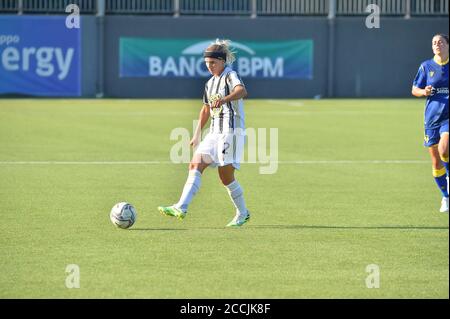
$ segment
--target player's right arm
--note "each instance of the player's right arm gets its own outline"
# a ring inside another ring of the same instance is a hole
[[[206,124],[210,116],[210,108],[208,104],[204,104],[199,114],[199,121],[195,130],[194,135],[190,142],[190,146],[196,147],[199,143],[201,139],[201,133],[203,128]]]
[[[433,88],[431,85],[427,85],[427,73],[425,67],[425,63],[422,63],[420,66],[416,75],[413,82],[412,90],[411,92],[413,96],[420,97],[426,97],[432,95],[432,92]]]
[[[423,89],[420,88],[415,86],[412,87],[412,95],[418,97],[426,97],[431,95],[433,87],[430,84]]]

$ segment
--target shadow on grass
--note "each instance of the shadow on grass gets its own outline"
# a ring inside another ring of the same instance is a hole
[[[131,231],[185,231],[189,229],[170,228],[132,228],[128,230]]]
[[[336,226],[314,225],[249,225],[248,228],[265,228],[288,229],[373,229],[390,230],[388,229],[397,230],[448,230],[450,227],[438,226],[424,226],[402,225],[391,225],[369,226]]]
[[[233,228],[221,227],[202,227],[180,228],[132,228],[128,231],[172,231],[205,230],[219,230],[242,229],[320,229],[353,230],[449,230],[449,227],[441,226],[423,226],[401,225],[391,225],[369,226],[337,226],[315,225],[277,225],[247,225],[240,227]]]
[[[182,229],[176,228],[133,228],[128,230],[145,231],[184,231],[191,230],[189,231],[196,230],[219,230],[228,229],[225,227],[192,227],[188,228],[184,228]]]

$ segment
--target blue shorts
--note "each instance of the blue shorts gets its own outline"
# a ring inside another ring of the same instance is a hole
[[[449,131],[449,122],[448,120],[443,122],[440,126],[434,129],[425,129],[424,144],[424,146],[429,147],[430,147],[439,143],[442,134],[446,132],[447,134]]]

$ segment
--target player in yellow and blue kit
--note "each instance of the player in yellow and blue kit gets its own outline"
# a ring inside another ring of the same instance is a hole
[[[425,141],[424,145],[428,147],[432,160],[433,175],[443,197],[441,203],[441,212],[449,212],[449,195],[448,186],[449,164],[449,108],[448,104],[449,94],[449,40],[448,35],[438,34],[433,37],[432,43],[432,47],[434,54],[434,58],[426,61],[421,64],[413,83],[412,94],[417,97],[427,97],[426,101],[424,118],[425,134]]]

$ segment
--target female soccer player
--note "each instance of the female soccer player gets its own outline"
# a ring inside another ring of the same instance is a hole
[[[230,40],[217,40],[205,50],[204,55],[206,66],[212,76],[206,83],[203,98],[203,106],[199,115],[199,122],[192,139],[190,143],[194,148],[198,146],[189,165],[189,174],[178,203],[168,207],[161,206],[157,209],[164,215],[177,217],[179,219],[185,218],[188,206],[199,189],[203,171],[209,166],[214,167],[218,166],[219,177],[226,188],[236,209],[236,213],[233,219],[228,223],[227,227],[240,227],[250,219],[250,215],[246,207],[241,186],[235,179],[234,170],[240,168],[240,161],[244,146],[244,121],[243,98],[247,96],[247,92],[243,83],[238,75],[230,66],[235,59],[234,53],[230,50]],[[201,143],[201,130],[211,116],[210,131]]]
[[[425,141],[424,145],[428,147],[432,162],[432,171],[436,182],[443,196],[441,204],[440,212],[449,212],[449,197],[448,186],[449,164],[449,108],[448,104],[449,94],[449,39],[448,35],[442,34],[436,34],[432,40],[432,47],[434,54],[434,58],[426,61],[421,64],[413,83],[412,94],[417,97],[426,97],[425,116]]]

